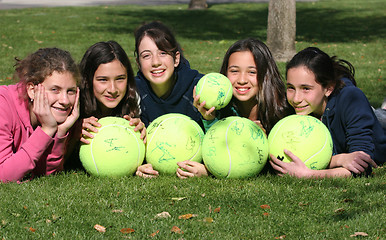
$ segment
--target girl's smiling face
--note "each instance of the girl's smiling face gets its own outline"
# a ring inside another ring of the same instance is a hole
[[[228,65],[227,72],[227,76],[231,82],[233,87],[233,96],[241,102],[256,102],[256,95],[258,91],[257,67],[256,66],[253,55],[250,51],[243,51],[241,52],[235,52],[230,55]]]
[[[140,69],[145,77],[150,83],[152,87],[155,91],[158,96],[157,90],[160,90],[160,92],[167,91],[171,86],[173,82],[173,78],[174,70],[178,65],[180,60],[180,55],[177,51],[175,58],[171,55],[166,52],[159,49],[153,39],[147,36],[144,36],[139,45],[138,50],[139,58],[138,62]]]
[[[120,61],[116,59],[111,62],[104,64],[100,64],[94,74],[93,81],[93,91],[95,96],[98,101],[98,104],[102,111],[102,112],[111,110],[118,106],[118,105],[124,97],[126,93],[127,89],[127,72],[126,68],[122,65]]]
[[[295,110],[296,114],[303,115],[308,115],[310,114],[318,118],[322,116],[326,107],[328,99],[333,89],[331,88],[323,88],[322,85],[317,82],[314,73],[310,71],[307,67],[303,66],[297,66],[299,67],[290,68],[287,73],[287,97],[288,101]]]
[[[51,75],[47,76],[41,84],[44,88],[44,93],[47,98],[47,102],[51,112],[55,119],[58,125],[64,122],[71,112],[75,103],[76,96],[77,90],[77,84],[73,74],[68,71],[61,73],[54,71]],[[35,86],[31,83],[27,84],[27,89],[29,98],[33,100],[35,96]]]

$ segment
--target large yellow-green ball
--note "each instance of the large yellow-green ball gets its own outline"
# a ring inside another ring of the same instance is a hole
[[[232,85],[230,81],[227,77],[222,74],[218,73],[208,73],[202,77],[199,81],[196,86],[196,95],[200,95],[200,102],[206,101],[205,106],[206,109],[209,109],[213,107],[217,110],[225,107],[230,101],[232,97],[233,91]]]
[[[255,123],[247,118],[237,117],[228,117],[220,120],[210,127],[204,137],[202,153],[205,165],[209,171],[217,178],[243,178],[254,177],[262,170],[266,163],[268,158],[268,143],[266,135],[260,127]]]
[[[188,160],[198,162],[202,162],[201,147],[204,134],[202,129],[196,122],[186,115],[175,113],[169,113],[161,116],[157,118],[148,126],[147,131],[146,158],[147,163],[152,164],[153,168],[162,174],[175,174],[178,167],[177,162]]]
[[[288,162],[292,161],[282,150],[287,149],[302,160],[308,168],[317,170],[324,169],[328,166],[331,158],[333,145],[331,136],[329,131],[325,125],[321,121],[314,117],[306,115],[292,115],[284,118],[275,124],[268,136],[269,148],[269,152],[279,159]]]
[[[118,117],[105,117],[98,120],[101,125],[97,133],[93,133],[94,138],[87,138],[90,142],[90,144],[81,144],[79,156],[86,171],[92,175],[116,177],[132,175],[143,162],[145,154],[145,145],[140,138],[140,132],[134,132],[134,126],[130,126],[128,121],[126,119]]]

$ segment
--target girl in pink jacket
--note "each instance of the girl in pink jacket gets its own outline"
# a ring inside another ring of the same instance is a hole
[[[66,51],[56,48],[43,48],[28,56],[23,60],[17,60],[15,76],[19,81],[16,85],[0,86],[0,182],[17,181],[41,175],[48,175],[61,170],[63,166],[63,158],[68,131],[77,119],[79,115],[78,105],[79,91],[77,87],[78,69],[70,54]]]

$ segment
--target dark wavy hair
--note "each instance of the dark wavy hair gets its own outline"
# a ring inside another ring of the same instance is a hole
[[[15,72],[13,78],[15,82],[19,82],[23,93],[26,99],[27,97],[25,86],[29,83],[33,83],[35,86],[42,82],[55,71],[61,73],[68,72],[72,74],[77,83],[79,82],[79,71],[78,67],[68,51],[63,50],[58,48],[42,48],[29,55],[22,60],[15,58],[16,61],[15,66]]]
[[[82,81],[80,85],[80,114],[81,118],[86,118],[92,116],[100,117],[101,114],[98,109],[98,102],[94,94],[93,87],[93,81],[94,75],[99,66],[99,65],[109,63],[115,60],[120,61],[127,71],[127,85],[126,94],[118,105],[113,109],[112,116],[118,116],[129,115],[132,117],[138,117],[140,112],[138,104],[138,97],[135,84],[134,75],[130,61],[126,53],[118,43],[114,41],[109,41],[105,42],[100,42],[96,43],[89,48],[84,55],[80,63],[80,69],[82,77]]]
[[[141,42],[144,37],[147,36],[152,39],[160,50],[164,51],[170,55],[175,59],[177,51],[180,53],[180,62],[185,62],[186,60],[183,55],[182,49],[176,39],[171,29],[166,26],[166,25],[159,21],[154,21],[149,23],[145,23],[135,30],[134,34],[135,40],[135,49],[134,54],[136,58],[137,63],[139,64],[139,54],[138,49]]]
[[[238,52],[249,51],[252,53],[257,69],[257,73],[258,91],[256,96],[258,108],[258,115],[257,117],[261,122],[268,134],[272,128],[279,120],[288,115],[293,113],[293,108],[288,103],[286,99],[286,89],[283,81],[273,57],[268,47],[262,42],[253,38],[247,38],[236,42],[229,48],[224,57],[220,72],[225,75],[226,75],[231,54]]]
[[[318,48],[314,47],[308,47],[295,55],[286,66],[286,76],[289,69],[301,66],[304,66],[314,73],[316,80],[322,87],[326,88],[332,86],[334,89],[330,96],[334,95],[333,94],[344,86],[344,82],[342,80],[343,77],[349,78],[356,87],[356,82],[354,77],[355,73],[355,69],[351,63],[345,60],[339,59],[335,56],[331,57],[327,54]]]

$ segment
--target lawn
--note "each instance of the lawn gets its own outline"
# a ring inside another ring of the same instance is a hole
[[[0,184],[0,238],[5,239],[385,239],[385,196],[386,180],[384,168],[378,168],[370,178],[330,179],[298,179],[267,174],[251,179],[238,180],[206,178],[181,180],[173,176],[161,176],[157,179],[143,179],[135,177],[113,178],[100,178],[91,176],[81,171],[64,172],[54,176],[43,177],[19,184],[14,183]],[[259,4],[246,3],[242,4],[213,4],[207,11],[188,11],[187,5],[71,7],[0,10],[0,84],[10,84],[12,80],[14,57],[22,58],[41,47],[59,47],[70,51],[78,62],[88,47],[98,41],[117,40],[126,50],[135,69],[133,30],[142,22],[158,19],[172,27],[192,67],[203,73],[218,72],[226,49],[236,40],[252,36],[265,41],[268,10],[267,3]],[[385,4],[383,0],[329,0],[297,3],[297,30],[296,45],[297,51],[309,46],[317,46],[328,53],[350,61],[356,68],[357,83],[375,107],[379,107],[386,95],[385,72],[386,19]],[[283,74],[285,63],[278,63]],[[97,224],[101,226],[99,231],[95,229]]]

